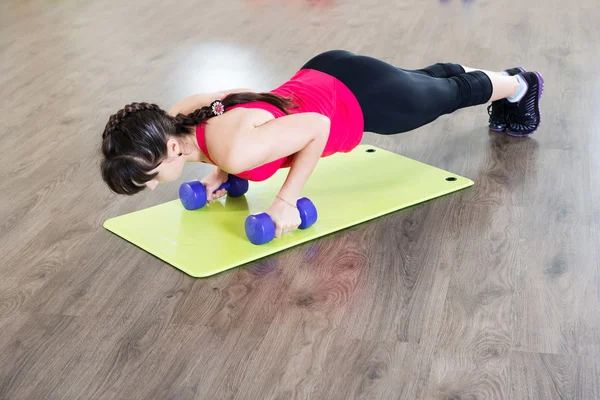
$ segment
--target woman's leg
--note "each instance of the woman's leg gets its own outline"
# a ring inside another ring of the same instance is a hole
[[[436,78],[427,73],[404,70],[372,57],[355,55],[350,53],[331,61],[322,71],[331,74],[345,83],[356,96],[363,111],[366,131],[384,134],[393,134],[413,130],[434,121],[442,115],[449,114],[461,108],[487,103],[489,101],[512,96],[518,88],[518,81],[513,77],[505,76],[501,73],[486,73],[478,70],[467,72],[460,66],[455,68],[455,72],[464,72],[454,76]],[[459,64],[436,64],[441,75],[451,75],[441,66]]]
[[[424,73],[432,77],[439,78],[448,78],[458,76],[467,73],[478,71],[485,73],[491,81],[494,89],[490,101],[494,101],[514,96],[519,87],[518,79],[503,72],[496,72],[462,66],[458,64],[440,63],[420,70],[403,70],[409,72]]]
[[[456,110],[512,97],[509,110],[515,123],[511,123],[507,130],[512,134],[521,135],[532,133],[539,124],[539,101],[544,81],[538,73],[522,73],[517,77],[508,73],[484,71],[449,63],[435,65],[416,71],[404,70],[372,57],[356,55],[346,51],[335,50],[320,54],[308,62],[303,68],[310,68],[322,71],[336,77],[348,86],[360,103],[365,118],[365,130],[382,134],[391,134],[409,131],[420,127]],[[520,72],[518,68],[515,74]]]
[[[409,131],[430,123],[442,115],[452,113],[458,109],[488,102],[493,94],[492,80],[486,74],[480,71],[464,73],[448,78],[436,78],[424,73],[417,73],[401,69],[380,60],[367,56],[351,55],[334,61],[323,71],[332,75],[344,82],[355,95],[362,108],[366,131],[384,134],[393,134]]]
[[[493,101],[510,98],[514,97],[517,94],[520,87],[520,84],[518,80],[515,76],[505,76],[501,74],[495,73],[489,73],[485,72],[488,77],[491,81],[493,90],[492,95],[489,101]]]
[[[481,71],[489,75],[496,74],[510,76],[526,71],[520,67],[500,72],[496,72],[472,68],[458,64],[448,63],[438,63],[425,68],[417,70],[409,70],[398,68],[404,71],[429,75],[429,76],[439,78],[447,78],[460,75],[466,73],[477,71]]]
[[[436,78],[447,78],[455,76],[462,74],[466,72],[463,66],[458,64],[448,63],[438,63],[422,69],[414,70],[409,70],[398,68],[402,71],[411,73],[415,73],[425,75]]]
[[[467,72],[474,71],[474,69],[470,69],[470,71],[466,71],[466,68],[458,64],[448,63],[436,63],[436,64],[417,70],[408,70],[397,67],[400,70],[409,73],[415,73],[432,77],[441,78],[446,78],[456,76]],[[303,65],[301,69],[313,69],[325,72],[331,69],[331,65],[337,60],[351,58],[356,56],[356,54],[343,50],[331,50],[319,54]]]
[[[489,71],[480,69],[470,68],[472,67],[463,66],[464,69],[466,73],[477,71],[481,71],[487,74],[488,75],[507,75],[503,72],[499,72]]]

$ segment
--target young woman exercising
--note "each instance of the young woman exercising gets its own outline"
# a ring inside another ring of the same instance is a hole
[[[300,225],[300,216],[295,204],[319,159],[340,152],[349,152],[359,144],[364,131],[382,134],[395,134],[416,129],[458,109],[493,102],[488,108],[490,129],[516,136],[525,136],[534,132],[540,124],[539,103],[543,88],[543,78],[539,73],[517,68],[496,72],[471,69],[457,64],[436,64],[420,70],[403,70],[377,59],[339,50],[324,52],[309,61],[289,80],[269,93],[254,93],[246,88],[215,93],[194,95],[184,99],[167,112],[152,103],[132,103],[111,116],[103,133],[101,172],[104,180],[115,193],[132,195],[147,187],[153,189],[160,183],[178,179],[186,162],[201,162],[213,164],[215,168],[203,181],[210,201],[223,196],[224,189],[212,194],[231,174],[253,181],[262,181],[272,176],[278,169],[290,167],[287,178],[267,212],[276,224],[276,238],[295,229]]]

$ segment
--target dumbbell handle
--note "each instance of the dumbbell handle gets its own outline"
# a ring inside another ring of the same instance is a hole
[[[219,190],[223,189],[227,191],[229,191],[231,185],[228,177],[228,180],[217,188],[214,192],[213,190],[213,194],[217,192]]]

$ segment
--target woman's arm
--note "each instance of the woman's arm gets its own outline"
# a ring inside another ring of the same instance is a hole
[[[215,141],[212,153],[220,166],[233,174],[239,173],[291,155],[295,155],[289,173],[279,195],[287,200],[297,200],[304,185],[320,158],[329,136],[330,124],[329,118],[317,113],[300,113],[273,119],[261,125],[244,129],[229,141],[229,146],[218,146],[226,141]]]
[[[330,127],[330,119],[320,114],[314,113],[300,113],[271,120],[261,125],[248,129],[235,136],[235,140],[230,141],[230,150],[221,149],[222,168],[234,174],[245,171],[281,158],[294,155],[288,175],[273,204],[267,212],[272,218],[276,227],[275,238],[296,229],[300,223],[300,216],[295,206],[304,186],[320,159],[328,139]],[[215,142],[216,147],[221,147]]]
[[[319,135],[301,150],[295,154],[288,174],[286,179],[273,203],[269,208],[267,212],[271,217],[275,225],[275,237],[278,238],[285,234],[297,229],[301,223],[300,214],[295,206],[305,184],[312,173],[317,163],[321,156],[327,140],[327,135]]]

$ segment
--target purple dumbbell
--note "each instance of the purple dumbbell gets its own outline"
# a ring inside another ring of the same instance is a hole
[[[194,210],[204,207],[207,201],[207,195],[205,187],[201,182],[196,180],[183,183],[180,187],[179,192],[179,197],[183,206],[188,210]],[[249,186],[248,181],[237,177],[233,175],[229,175],[228,180],[212,193],[225,188],[229,197],[239,197],[245,194],[248,190]]]
[[[246,219],[245,226],[246,235],[251,242],[256,245],[264,244],[270,242],[275,236],[275,225],[270,216],[266,213],[252,214]],[[316,208],[312,202],[306,198],[300,198],[297,202],[297,207],[300,213],[301,221],[299,229],[306,229],[314,224],[317,220],[318,216]]]

